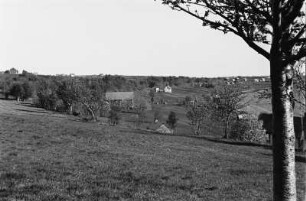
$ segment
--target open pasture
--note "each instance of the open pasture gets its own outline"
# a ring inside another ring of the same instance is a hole
[[[18,104],[12,101],[6,101],[0,100],[0,136],[1,140],[0,153],[0,200],[183,200],[272,200],[272,157],[270,147],[256,146],[223,141],[210,137],[193,137],[169,135],[162,135],[136,130],[123,124],[115,127],[106,125],[101,121],[94,123],[80,121],[77,117],[62,115]],[[306,160],[301,156],[297,156],[298,189],[300,196],[305,186],[303,175]]]

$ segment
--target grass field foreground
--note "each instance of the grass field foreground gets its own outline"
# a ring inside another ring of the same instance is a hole
[[[251,146],[226,143],[222,141],[180,136],[162,135],[136,130],[125,125],[109,126],[101,121],[94,123],[81,121],[75,117],[58,114],[27,106],[19,105],[14,102],[0,100],[0,200],[121,200],[172,200],[181,201],[192,200],[196,201],[201,200],[272,200],[272,157],[270,149],[260,146]],[[305,161],[303,157],[297,157],[298,192],[301,197],[305,187],[304,181]]]

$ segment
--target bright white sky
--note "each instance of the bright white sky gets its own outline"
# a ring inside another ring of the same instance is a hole
[[[23,69],[41,74],[68,74],[73,73],[78,75],[87,74],[152,75],[163,75],[209,77],[241,75],[269,75],[269,64],[267,60],[248,47],[241,39],[231,34],[225,34],[201,26],[201,22],[181,12],[173,11],[169,7],[162,5],[160,1],[148,0],[0,0],[0,71],[14,67],[21,71]]]

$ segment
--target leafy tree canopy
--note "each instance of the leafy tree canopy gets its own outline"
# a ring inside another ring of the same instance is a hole
[[[278,19],[272,16],[272,9],[277,9],[277,1],[261,0],[162,0],[163,4],[167,4],[173,9],[184,12],[202,21],[203,26],[208,26],[212,28],[226,33],[230,32],[235,34],[242,38],[250,47],[269,60],[271,54],[258,43],[268,44],[272,44],[272,38],[275,37],[279,30],[273,30],[273,25]],[[290,0],[284,1],[283,0],[281,14],[285,20],[282,22],[281,31],[286,31],[287,33],[282,39],[284,51],[283,60],[285,64],[289,64],[306,56],[306,40],[305,33],[306,29],[305,18],[305,13],[302,8],[305,7],[305,0]]]

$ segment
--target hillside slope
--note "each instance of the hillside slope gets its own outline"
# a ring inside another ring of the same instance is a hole
[[[272,190],[272,158],[270,149],[263,147],[219,141],[212,138],[199,138],[168,135],[160,135],[132,129],[124,124],[114,127],[100,123],[81,122],[78,118],[51,113],[27,106],[17,105],[13,102],[0,100],[0,137],[1,141],[0,152],[0,200],[153,200],[173,200],[178,201],[195,200],[236,200],[271,200]],[[305,159],[297,156],[298,189],[300,196],[305,186],[304,170]]]

